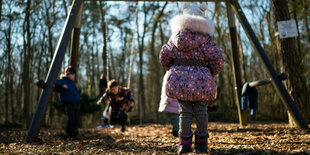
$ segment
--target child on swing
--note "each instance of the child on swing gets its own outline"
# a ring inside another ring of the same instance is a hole
[[[205,19],[204,12],[206,9],[206,5],[194,6],[190,6],[184,3],[183,8],[184,14],[173,17],[170,23],[172,34],[168,43],[163,46],[160,55],[160,61],[163,66],[168,72],[168,76],[166,88],[166,96],[173,98],[178,99],[179,103],[180,120],[179,141],[178,154],[186,153],[191,151],[191,147],[193,134],[191,129],[192,117],[196,117],[197,128],[195,131],[195,150],[201,153],[205,153],[207,150],[208,133],[207,126],[208,121],[207,114],[207,103],[215,98],[216,90],[216,85],[213,78],[221,71],[224,63],[221,50],[215,43],[212,36],[213,36],[215,29],[213,22]]]
[[[103,104],[106,100],[109,100],[109,105],[112,109],[111,113],[110,122],[111,124],[118,123],[122,126],[121,131],[125,133],[125,125],[127,122],[127,115],[126,113],[131,111],[133,106],[135,102],[134,97],[130,90],[126,88],[119,86],[117,82],[114,80],[112,80],[108,82],[108,88],[101,98],[97,101],[98,106],[99,105]]]

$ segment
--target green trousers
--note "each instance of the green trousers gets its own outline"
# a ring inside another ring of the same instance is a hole
[[[179,131],[179,114],[168,113],[169,117],[170,117],[171,123],[173,127],[173,131]]]

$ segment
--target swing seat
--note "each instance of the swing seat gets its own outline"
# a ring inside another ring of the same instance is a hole
[[[114,126],[112,125],[106,124],[102,124],[104,125],[100,125],[95,128],[97,129],[110,128],[114,128]]]

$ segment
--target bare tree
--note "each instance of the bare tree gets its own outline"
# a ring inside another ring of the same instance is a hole
[[[144,15],[143,24],[143,30],[141,35],[140,36],[139,30],[138,15],[136,19],[137,31],[137,35],[139,54],[139,76],[138,93],[138,97],[139,109],[138,107],[139,113],[139,123],[142,123],[142,119],[145,114],[146,103],[145,97],[145,93],[143,71],[143,62],[144,64],[143,55],[144,47],[146,32],[147,34],[148,25],[149,21],[147,20],[148,14],[148,13],[152,8],[152,6],[147,6],[146,3],[145,1],[143,4],[143,11]],[[138,5],[137,3],[136,5]],[[152,19],[151,17],[150,19]]]
[[[65,13],[65,17],[67,17],[68,13],[67,9],[67,5],[66,0],[63,0],[63,5]]]
[[[302,5],[304,6],[303,11],[303,15],[305,20],[304,24],[305,23],[306,32],[307,32],[308,45],[310,45],[310,28],[308,19],[309,15],[309,4],[310,2],[306,0],[303,0]]]
[[[3,30],[3,31],[5,35],[6,48],[4,57],[5,56],[7,60],[7,65],[5,71],[5,91],[5,123],[6,123],[10,122],[9,117],[9,113],[10,109],[9,105],[13,104],[12,101],[12,96],[11,92],[13,92],[13,88],[12,84],[13,82],[12,77],[12,19],[13,21],[12,8],[10,4],[8,8],[9,9],[9,13],[6,16],[8,24],[8,26],[7,30]]]
[[[303,115],[308,117],[305,119],[309,121],[309,111],[306,106],[309,105],[309,93],[304,75],[305,70],[301,60],[302,59],[301,54],[296,49],[296,38],[287,38],[281,39],[277,36],[277,47],[280,57],[281,71],[289,74],[289,77],[285,84],[286,87],[292,96],[299,109],[300,109]],[[289,20],[290,18],[288,4],[287,0],[270,0],[271,7],[273,14],[275,25],[276,30],[278,30],[277,23],[278,21]]]
[[[154,68],[150,70],[154,73],[155,76],[152,79],[155,91],[154,96],[155,100],[154,100],[156,105],[154,106],[157,108],[154,108],[156,114],[157,123],[158,121],[158,115],[157,111],[159,104],[160,100],[161,82],[161,78],[162,68],[158,60],[159,54],[159,52],[155,50],[155,43],[156,41],[155,34],[158,24],[159,23],[161,18],[168,3],[167,1],[157,13],[154,19],[152,28],[151,41],[151,49],[150,51],[152,68]]]
[[[24,29],[23,34],[24,32],[24,48],[25,52],[24,53],[23,72],[23,86],[24,100],[23,98],[24,106],[24,110],[23,108],[24,116],[24,124],[28,129],[28,126],[30,122],[30,107],[29,109],[30,103],[30,76],[29,78],[31,59],[31,41],[30,22],[31,4],[31,0],[27,0],[25,11],[25,18],[23,27]]]
[[[48,38],[48,51],[50,55],[50,59],[49,60],[51,61],[53,57],[54,53],[53,36],[52,28],[55,24],[57,20],[56,19],[56,14],[55,12],[51,12],[54,11],[56,0],[51,0],[53,1],[42,1],[44,2],[45,16],[46,18],[45,23],[47,28]],[[53,10],[51,11],[49,10]]]
[[[2,0],[0,0],[0,24],[2,20]]]
[[[107,67],[108,67],[107,62],[107,52],[108,48],[107,39],[108,41],[107,36],[107,27],[105,19],[105,17],[107,9],[106,5],[108,4],[102,4],[102,1],[99,1],[99,8],[101,19],[102,32],[103,36],[103,41],[104,41],[102,57],[103,63],[104,68],[103,71],[106,75],[107,71]],[[108,75],[107,74],[107,79],[109,79]],[[106,9],[104,11],[104,5]],[[104,65],[107,65],[107,66],[106,66]]]

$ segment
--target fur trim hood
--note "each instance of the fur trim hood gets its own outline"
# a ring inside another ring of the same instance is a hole
[[[182,14],[184,15],[178,15],[172,18],[170,22],[170,26],[171,28],[172,34],[177,34],[180,30],[189,29],[193,31],[193,32],[197,32],[206,33],[210,35],[211,36],[213,36],[215,29],[214,23],[212,21],[199,16]]]

